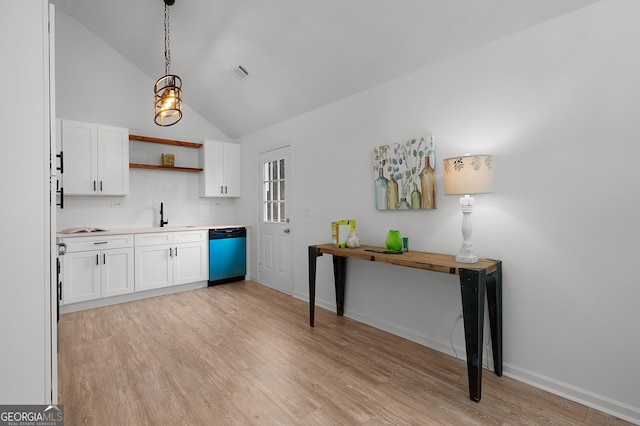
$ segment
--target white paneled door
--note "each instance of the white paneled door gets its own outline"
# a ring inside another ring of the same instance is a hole
[[[258,281],[263,284],[289,294],[293,293],[292,248],[291,234],[293,230],[290,222],[291,202],[290,194],[291,180],[291,172],[290,146],[285,146],[276,149],[260,153],[259,157],[261,202],[260,207],[259,234],[258,248],[259,252]]]

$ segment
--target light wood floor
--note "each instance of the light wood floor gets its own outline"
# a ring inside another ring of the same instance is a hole
[[[320,308],[316,308],[316,328],[308,326],[308,304],[253,282],[240,282],[64,315],[59,322],[59,394],[67,425],[216,425],[220,424],[257,425],[380,425],[432,424],[443,425],[598,425],[627,423],[505,377],[499,378],[488,370],[484,370],[482,401],[476,404],[469,399],[465,362]]]

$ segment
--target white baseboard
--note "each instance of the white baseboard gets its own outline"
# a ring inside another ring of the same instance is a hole
[[[573,401],[622,419],[635,424],[640,425],[640,409],[629,405],[569,384],[554,379],[534,372],[523,369],[508,363],[503,363],[503,374],[511,378]]]
[[[149,298],[174,293],[201,288],[208,287],[208,281],[202,281],[193,283],[156,289],[116,296],[64,305],[60,305],[60,314],[63,314],[107,306],[122,303]]]
[[[508,363],[503,363],[503,375],[570,400],[622,419],[640,426],[640,408],[629,405],[569,384],[518,367]],[[384,323],[361,313],[345,309],[345,316],[376,328],[407,339],[455,357],[466,361],[466,353],[464,348],[456,347],[454,351],[450,343],[432,339],[393,324]],[[491,351],[486,351],[486,344],[483,356],[483,363],[485,368],[493,371],[493,361]],[[335,312],[336,304],[316,299],[316,306]],[[308,302],[308,294],[294,293],[294,297]]]

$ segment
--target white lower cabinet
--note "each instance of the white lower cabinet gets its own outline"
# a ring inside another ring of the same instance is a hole
[[[120,249],[106,250],[101,253],[102,257],[101,278],[101,288],[102,292],[101,297],[107,297],[131,293],[134,291],[134,252],[133,248]]]
[[[141,291],[208,280],[208,249],[207,230],[202,231],[188,231],[142,234],[135,234],[135,291]]]
[[[131,293],[134,291],[134,261],[133,239],[130,235],[107,237],[80,237],[61,239],[67,246],[67,252],[62,259],[62,304],[68,304],[87,301],[100,298]]]
[[[135,291],[141,291],[170,286],[173,284],[173,272],[172,251],[172,247],[168,245],[161,245],[157,246],[150,246],[136,247],[135,252]]]
[[[101,297],[100,276],[100,267],[98,261],[100,251],[88,251],[90,252],[67,253],[63,258],[63,274],[62,303],[66,304],[96,299]]]
[[[184,284],[197,281],[208,280],[208,245],[206,241],[202,243],[188,243],[176,244],[173,261],[174,265],[174,285]]]
[[[139,234],[113,235],[104,237],[94,236],[65,237],[58,240],[67,246],[66,254],[61,258],[62,299],[61,303],[64,305],[172,286],[208,280],[208,230],[187,231],[157,232]]]

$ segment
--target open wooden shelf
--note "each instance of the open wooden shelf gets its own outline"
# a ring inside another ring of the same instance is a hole
[[[196,149],[201,148],[204,144],[197,143],[165,139],[129,134],[129,140],[159,144],[169,145]],[[129,163],[129,168],[151,169],[156,170],[191,172],[203,172],[202,168],[172,167],[165,167],[160,165],[156,165],[135,163]]]
[[[198,143],[188,142],[173,140],[157,138],[143,136],[130,134],[129,137],[130,140],[160,144],[170,145],[196,149],[201,148],[204,144]]]
[[[197,168],[175,167],[164,167],[159,165],[155,165],[135,163],[129,163],[129,167],[132,168],[149,169],[169,171],[193,172],[201,172],[204,170],[201,168]]]

